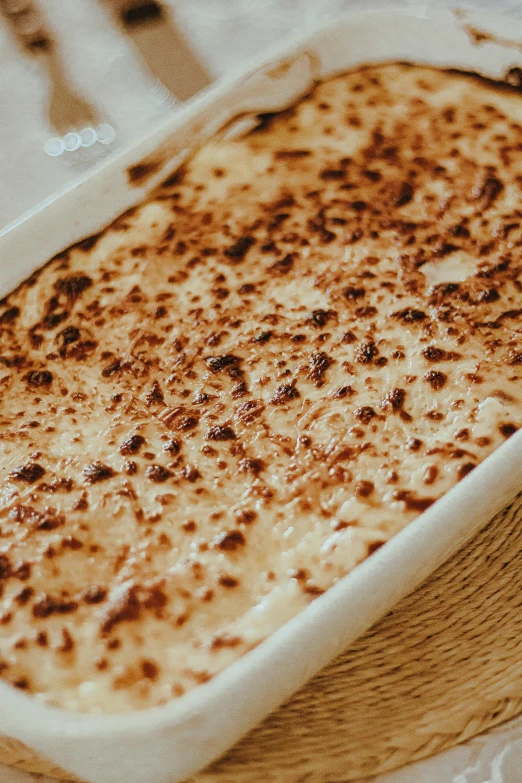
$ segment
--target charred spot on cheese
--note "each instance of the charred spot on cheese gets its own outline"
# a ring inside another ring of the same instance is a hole
[[[46,471],[40,464],[33,462],[29,462],[12,470],[10,474],[9,473],[10,478],[16,481],[25,483],[32,484],[41,479],[45,475]]]
[[[75,600],[68,600],[46,594],[43,594],[37,598],[33,604],[32,613],[35,618],[45,619],[54,614],[67,614],[75,612],[79,606]]]
[[[399,412],[403,407],[406,397],[406,393],[404,389],[398,388],[393,388],[386,394],[381,403],[381,406],[384,411]]]
[[[182,432],[184,432],[195,429],[199,424],[199,417],[190,415],[184,416],[175,416],[174,414],[169,422],[171,429],[176,430]]]
[[[478,301],[482,303],[491,303],[496,301],[500,298],[500,294],[497,290],[493,288],[489,288],[479,292],[478,297]]]
[[[224,574],[220,576],[218,581],[220,585],[226,588],[231,589],[237,587],[239,584],[239,580],[231,575]]]
[[[169,479],[173,475],[172,472],[163,466],[155,464],[147,467],[145,473],[148,479],[156,483],[163,483]]]
[[[275,262],[268,267],[268,271],[272,274],[277,275],[284,276],[289,274],[293,268],[296,255],[295,253],[289,253],[280,260]]]
[[[447,375],[439,371],[431,370],[424,375],[423,379],[430,384],[431,388],[435,390],[438,390],[443,388],[447,380]]]
[[[90,288],[93,284],[92,278],[84,274],[75,274],[57,280],[54,286],[58,294],[62,294],[73,302],[81,296],[83,292]]]
[[[413,308],[404,308],[404,309],[397,311],[393,313],[393,317],[397,318],[406,324],[411,324],[424,321],[427,317],[425,312],[421,310]]]
[[[243,641],[241,637],[237,636],[232,636],[228,634],[224,633],[223,634],[214,636],[210,643],[210,649],[216,651],[225,648],[234,648],[240,645]]]
[[[103,368],[101,373],[104,378],[109,378],[120,372],[122,364],[121,359],[115,359],[109,363]]]
[[[129,183],[136,186],[143,186],[145,182],[159,170],[162,164],[162,160],[147,160],[131,166],[127,169],[127,174]],[[127,24],[131,25],[136,23],[137,18],[140,13],[139,8],[157,7],[161,15],[161,8],[155,3],[147,2],[146,4],[134,6],[132,10],[128,10],[123,13],[123,17]],[[154,18],[155,14],[151,14],[144,17]]]
[[[240,530],[234,530],[232,531],[227,531],[220,534],[214,541],[214,546],[218,549],[229,552],[235,551],[240,547],[245,545],[246,540],[243,534]]]
[[[300,397],[300,393],[294,384],[282,384],[276,388],[270,400],[271,405],[281,405],[292,401]]]
[[[29,386],[36,388],[44,388],[50,386],[53,380],[53,376],[51,372],[47,370],[41,370],[39,371],[35,370],[28,373],[25,378]]]
[[[14,600],[18,606],[25,607],[29,602],[34,595],[34,589],[30,587],[25,587],[18,593],[14,596]]]
[[[316,328],[320,328],[325,326],[331,319],[335,317],[336,313],[330,310],[317,309],[312,311],[307,320],[309,324]]]
[[[234,431],[230,426],[220,425],[215,425],[207,430],[205,434],[205,439],[215,441],[228,441],[236,439],[236,435]]]
[[[123,467],[123,471],[128,475],[133,475],[137,473],[138,471],[138,467],[136,462],[132,460],[128,460],[124,462]]]
[[[95,484],[110,479],[116,475],[113,469],[100,461],[96,461],[85,466],[83,470],[84,480],[90,484]]]
[[[310,150],[302,149],[291,149],[287,150],[279,150],[275,152],[275,158],[279,160],[292,160],[309,157],[312,154]]]
[[[205,363],[212,373],[218,373],[228,368],[235,368],[239,366],[241,359],[235,355],[229,354],[213,357],[205,357]]]
[[[22,524],[28,529],[32,529],[40,531],[50,531],[62,526],[65,524],[65,515],[57,513],[56,509],[51,506],[48,506],[42,510],[28,505],[16,504],[10,509],[8,517],[11,521]]]
[[[94,586],[89,588],[83,593],[82,597],[83,601],[88,604],[97,604],[102,602],[106,599],[107,595],[107,589],[95,586]]]
[[[75,326],[68,326],[57,334],[57,338],[63,346],[70,345],[80,339],[80,330]]]
[[[142,673],[145,678],[151,680],[156,680],[160,672],[159,668],[155,662],[148,660],[144,660],[141,664]]]
[[[430,507],[436,500],[432,497],[417,497],[409,490],[397,490],[392,493],[395,500],[402,501],[408,509],[419,511],[423,511]]]
[[[119,450],[121,454],[126,456],[138,453],[143,445],[145,444],[145,438],[138,434],[133,434],[120,445]]]
[[[117,625],[124,622],[131,622],[136,620],[140,617],[141,605],[138,596],[138,591],[136,587],[132,586],[127,591],[109,610],[101,626],[101,632],[104,636],[110,634]]]
[[[9,559],[7,555],[1,553],[0,558],[0,580],[7,578],[11,575],[11,564]]]
[[[469,462],[461,465],[457,468],[457,476],[459,481],[469,474],[476,467],[476,463]]]
[[[27,562],[22,562],[14,567],[11,573],[13,577],[21,581],[25,581],[30,578],[31,574],[31,564]]]
[[[349,286],[349,287],[345,289],[343,293],[345,298],[350,301],[354,301],[364,297],[366,293],[366,289],[361,287],[358,288],[353,286]]]
[[[363,406],[354,410],[354,415],[356,419],[360,422],[364,424],[368,424],[376,415],[375,410],[370,406]]]
[[[333,364],[333,360],[329,355],[322,351],[317,353],[312,354],[310,358],[310,369],[307,376],[314,382],[318,388],[324,384],[324,376],[329,367]]]
[[[355,360],[360,364],[368,364],[378,355],[379,351],[374,341],[370,341],[361,342],[357,347],[355,353]]]
[[[20,314],[20,308],[16,306],[11,306],[0,315],[0,325],[11,324],[17,319]]]
[[[522,364],[522,351],[510,350],[507,357],[507,365],[517,365]]]
[[[487,176],[474,188],[473,195],[481,204],[482,208],[487,209],[493,204],[500,195],[504,189],[503,183],[496,177],[491,175],[492,176]]]
[[[163,451],[167,452],[173,456],[178,455],[181,449],[181,445],[179,441],[175,438],[167,440],[163,447]]]
[[[368,544],[368,555],[372,555],[373,554],[377,551],[384,545],[385,541],[373,541]]]
[[[225,250],[225,256],[234,263],[237,263],[243,260],[249,250],[255,243],[255,239],[251,236],[245,235],[247,236],[240,237],[235,243]]]
[[[427,347],[428,348],[423,349],[422,353],[424,357],[427,361],[435,363],[445,361],[453,361],[459,358],[459,354],[451,351],[449,352],[441,348],[432,345]]]
[[[262,415],[265,407],[261,401],[257,400],[249,400],[239,405],[236,409],[235,414],[238,419],[245,424],[249,424]]]
[[[158,381],[154,381],[150,389],[146,395],[146,404],[149,406],[156,404],[164,403],[164,396]]]
[[[355,486],[355,493],[359,496],[364,498],[369,497],[373,493],[374,489],[374,482],[367,480],[360,480]]]
[[[335,399],[342,399],[348,396],[352,396],[356,393],[351,386],[342,386],[334,392],[333,397]]]
[[[266,468],[266,464],[263,459],[255,458],[244,458],[239,461],[239,467],[240,471],[245,472],[249,472],[257,476]]]
[[[414,196],[414,190],[413,185],[409,182],[403,182],[400,187],[399,193],[395,202],[395,207],[401,207],[411,202]]]
[[[188,465],[182,470],[182,475],[188,482],[193,483],[197,481],[197,480],[201,478],[201,474],[199,470],[194,466]]]
[[[265,331],[255,335],[251,338],[250,342],[255,343],[262,344],[266,343],[270,340],[273,335],[273,331]]]

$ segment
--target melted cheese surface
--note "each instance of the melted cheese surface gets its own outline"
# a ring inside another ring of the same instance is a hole
[[[72,710],[122,712],[162,704],[210,678],[260,642],[357,565],[473,469],[522,424],[521,191],[522,97],[467,76],[406,65],[384,65],[352,72],[324,83],[293,109],[269,118],[244,139],[210,143],[150,201],[120,218],[100,236],[64,252],[3,301],[0,312],[0,673],[7,681],[49,702]]]

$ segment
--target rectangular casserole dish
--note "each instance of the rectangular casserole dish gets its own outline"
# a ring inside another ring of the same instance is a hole
[[[0,682],[0,737],[15,740],[71,775],[95,783],[176,783],[215,759],[395,605],[513,500],[522,485],[522,433],[516,434],[464,480],[390,542],[253,651],[207,683],[166,706],[129,715],[97,717],[70,713],[44,706]],[[474,18],[472,27],[452,12],[418,15],[407,10],[353,14],[296,42],[287,44],[239,77],[223,81],[195,99],[142,143],[118,156],[60,195],[37,208],[0,234],[0,292],[3,296],[57,252],[104,227],[121,212],[139,202],[201,144],[218,133],[240,133],[254,127],[257,113],[283,109],[308,92],[315,82],[362,64],[397,60],[472,71],[500,80],[513,68],[522,65],[522,56],[517,39],[522,40],[522,26],[513,20]]]

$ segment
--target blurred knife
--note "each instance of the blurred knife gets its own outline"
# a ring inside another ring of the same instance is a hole
[[[180,101],[184,101],[211,83],[212,78],[177,26],[167,6],[155,0],[108,0],[118,22],[132,39],[149,69],[164,86]]]

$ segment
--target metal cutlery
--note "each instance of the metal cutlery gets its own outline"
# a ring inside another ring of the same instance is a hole
[[[110,7],[116,21],[131,38],[149,69],[162,85],[167,88],[176,99],[184,101],[211,83],[212,77],[190,46],[177,26],[171,12],[166,5],[154,0],[105,0]]]
[[[0,11],[24,51],[38,59],[48,74],[50,87],[48,105],[48,123],[56,135],[46,140],[45,149],[49,155],[54,156],[92,146],[97,142],[108,146],[116,137],[115,129],[107,122],[102,122],[96,107],[78,93],[67,74],[57,45],[49,31],[38,3],[31,0],[0,0]],[[116,23],[132,40],[149,70],[156,78],[158,86],[169,99],[183,101],[211,83],[212,78],[177,26],[170,10],[157,0],[106,0]]]
[[[48,109],[49,124],[57,136],[48,140],[45,147],[48,154],[56,156],[65,151],[73,151],[81,147],[89,147],[97,141],[108,145],[115,137],[114,129],[107,123],[100,124],[100,118],[97,110],[73,88],[65,71],[61,56],[53,39],[47,28],[40,10],[35,3],[28,0],[0,0],[0,11],[8,22],[12,31],[25,51],[38,57],[48,74],[50,85]]]

